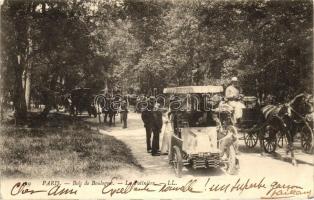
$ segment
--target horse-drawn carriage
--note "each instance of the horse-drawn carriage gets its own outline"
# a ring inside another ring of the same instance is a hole
[[[75,115],[81,114],[85,111],[87,111],[89,116],[93,115],[95,117],[97,116],[96,109],[93,103],[93,100],[94,96],[90,88],[78,88],[72,90],[68,99],[70,102],[69,101],[70,113],[71,115]]]
[[[222,121],[223,111],[213,107],[217,105],[211,101],[215,95],[221,95],[223,91],[223,86],[187,86],[185,87],[181,87],[165,88],[163,93],[173,95],[170,97],[171,101],[169,104],[170,110],[169,114],[173,133],[171,137],[169,155],[169,162],[173,165],[175,172],[178,177],[181,177],[183,166],[188,166],[197,169],[197,168],[224,167],[228,173],[233,174],[237,171],[239,164],[238,160],[236,156],[235,146],[237,135],[236,129],[230,124],[224,123],[225,120]]]
[[[245,97],[241,100],[245,103],[246,107],[243,111],[243,117],[239,126],[241,127],[244,134],[244,141],[247,147],[251,148],[255,147],[259,139],[261,147],[268,153],[272,153],[275,152],[277,147],[283,148],[285,142],[286,143],[291,146],[296,134],[300,135],[302,150],[307,153],[311,153],[313,148],[313,119],[312,114],[307,114],[311,106],[304,94],[300,94],[286,104],[270,105],[259,105],[256,97]]]

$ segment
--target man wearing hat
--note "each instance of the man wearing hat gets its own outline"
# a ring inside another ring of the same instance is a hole
[[[127,128],[127,122],[128,108],[128,104],[127,99],[125,96],[121,103],[121,109],[120,113],[121,117],[121,121],[123,124],[123,128]]]
[[[231,81],[231,85],[227,87],[225,93],[225,97],[227,100],[229,105],[233,107],[234,109],[234,116],[233,114],[234,119],[233,119],[235,123],[242,117],[242,110],[243,108],[244,110],[245,106],[243,103],[239,102],[240,96],[240,92],[238,88],[238,78],[236,77],[232,77]]]
[[[146,142],[147,152],[150,153],[152,152],[151,136],[152,134],[152,127],[154,119],[153,112],[155,98],[151,97],[144,100],[146,101],[143,103],[147,104],[141,108],[142,113],[141,114],[142,121],[143,121],[146,132]]]
[[[162,118],[162,113],[160,108],[160,104],[159,103],[155,103],[154,106],[153,114],[152,129],[153,134],[152,145],[152,155],[154,156],[158,156],[160,155],[159,144],[160,135],[163,123]]]

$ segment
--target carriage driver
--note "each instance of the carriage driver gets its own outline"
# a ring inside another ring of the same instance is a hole
[[[231,81],[231,85],[230,85],[226,88],[225,95],[226,100],[227,98],[228,103],[232,108],[233,106],[234,112],[233,119],[235,123],[240,119],[242,118],[242,113],[244,112],[241,110],[245,108],[245,105],[239,101],[240,99],[240,92],[238,88],[238,78],[236,77],[232,77]]]

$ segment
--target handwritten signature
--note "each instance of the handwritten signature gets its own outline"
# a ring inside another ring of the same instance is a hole
[[[18,182],[12,187],[11,192],[11,194],[12,196],[29,194],[32,195],[36,193],[47,193],[48,196],[58,196],[70,194],[71,195],[77,195],[77,190],[67,188],[63,187],[61,187],[60,183],[59,185],[55,185],[49,189],[47,190],[35,190],[30,188],[30,184],[29,184],[26,182],[20,183],[22,182]]]
[[[308,197],[311,193],[311,190],[305,190],[303,187],[296,185],[282,184],[276,181],[275,181],[270,185],[270,189],[267,192],[265,197],[262,197],[262,199],[274,199],[285,198],[289,198],[302,195],[307,195]]]

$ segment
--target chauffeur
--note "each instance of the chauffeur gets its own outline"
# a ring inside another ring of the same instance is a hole
[[[225,92],[225,96],[228,101],[228,104],[232,107],[234,108],[234,123],[236,123],[238,119],[242,118],[242,109],[246,108],[245,107],[245,105],[243,103],[239,102],[240,94],[240,93],[237,87],[238,85],[238,81],[237,77],[232,77],[231,81],[231,85],[227,87]]]

